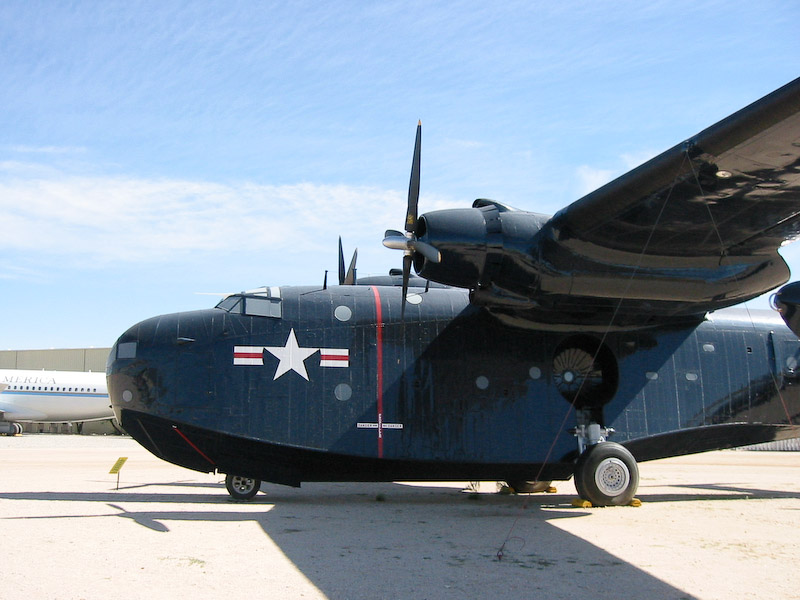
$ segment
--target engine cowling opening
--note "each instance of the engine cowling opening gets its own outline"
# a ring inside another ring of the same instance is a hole
[[[440,251],[441,259],[437,264],[428,260],[420,253],[414,254],[414,269],[420,276],[441,283],[458,287],[473,289],[479,286],[485,274],[488,235],[483,211],[475,208],[434,211],[421,216],[417,222],[416,235],[418,239],[431,245]]]

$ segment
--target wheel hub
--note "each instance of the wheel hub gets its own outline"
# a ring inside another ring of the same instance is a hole
[[[254,479],[245,477],[235,476],[232,481],[234,488],[240,493],[245,494],[252,490],[255,484]]]
[[[630,479],[630,474],[628,469],[624,462],[617,458],[609,457],[601,462],[595,472],[595,481],[599,490],[607,496],[616,496],[623,492],[628,486]]]

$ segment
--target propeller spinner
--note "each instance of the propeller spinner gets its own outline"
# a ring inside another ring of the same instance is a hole
[[[403,251],[402,287],[403,303],[400,315],[404,315],[405,304],[411,267],[415,253],[419,253],[429,261],[436,263],[441,261],[441,253],[434,247],[417,239],[416,232],[418,218],[418,204],[420,184],[421,156],[421,120],[417,128],[409,187],[407,212],[405,222],[405,233],[394,230],[386,230],[383,242],[384,247]]]

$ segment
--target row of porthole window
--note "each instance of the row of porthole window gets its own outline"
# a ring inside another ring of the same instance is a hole
[[[489,381],[487,377],[483,376],[479,376],[476,380],[476,386],[483,391],[489,387]],[[687,381],[697,381],[699,378],[699,374],[692,372],[688,372],[684,374]],[[536,367],[530,369],[531,379],[539,379],[541,375],[541,370]],[[645,375],[648,380],[655,381],[659,379],[659,374],[656,372],[646,372]]]
[[[334,394],[339,401],[346,401],[350,399],[352,395],[352,388],[347,384],[340,384],[335,387]],[[475,383],[476,387],[482,390],[488,389],[490,382],[486,376],[481,375],[476,378]],[[531,379],[536,380],[540,378],[542,374],[541,369],[537,367],[532,367],[529,371]],[[653,381],[658,380],[659,376],[657,372],[646,372],[646,379]],[[687,381],[695,381],[699,379],[698,374],[690,372],[685,374]]]
[[[9,390],[27,391],[44,391],[67,392],[83,392],[96,393],[98,392],[97,388],[80,388],[76,387],[74,388],[46,386],[29,386],[16,385],[8,387]]]
[[[352,390],[348,384],[340,384],[335,391],[335,396],[340,400],[349,400],[352,394]],[[349,320],[352,314],[351,310],[345,306],[338,306],[335,312],[336,318],[342,321]],[[475,381],[476,387],[482,390],[488,389],[489,385],[489,379],[484,376],[478,376]],[[542,372],[540,368],[534,366],[529,369],[529,375],[531,379],[536,380],[541,379]],[[659,379],[659,374],[656,372],[646,372],[645,376],[648,380],[655,381]],[[691,372],[687,372],[684,377],[689,381],[696,381],[699,377],[697,373]],[[707,343],[703,345],[703,350],[707,352],[714,352],[715,348],[713,344]]]
[[[334,311],[334,315],[336,319],[342,322],[347,322],[352,318],[353,312],[348,306],[342,305],[338,305]],[[422,295],[414,293],[409,293],[406,297],[407,304],[416,305],[422,303]]]

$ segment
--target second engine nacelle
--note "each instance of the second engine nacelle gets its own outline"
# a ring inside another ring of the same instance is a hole
[[[550,216],[516,210],[494,201],[481,199],[474,202],[472,208],[443,210],[426,213],[419,218],[415,234],[416,238],[434,247],[440,252],[441,260],[434,263],[418,253],[414,255],[414,267],[418,274],[427,279],[448,285],[470,289],[484,288],[494,284],[502,288],[514,288],[519,268],[526,271],[525,286],[529,287],[535,284],[531,277],[535,262],[536,246],[535,236]]]

